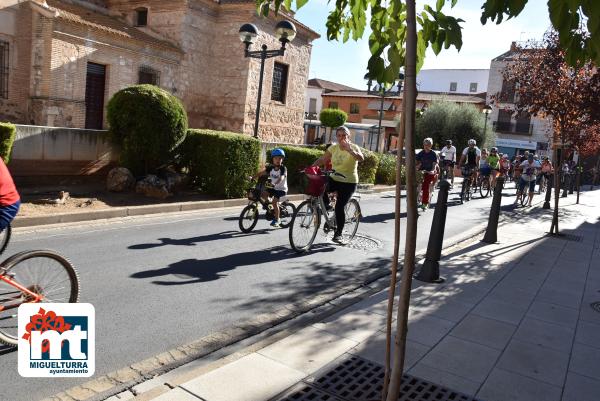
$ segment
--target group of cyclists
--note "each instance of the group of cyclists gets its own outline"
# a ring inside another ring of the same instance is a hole
[[[507,154],[499,153],[496,147],[480,149],[476,146],[476,139],[469,139],[467,147],[463,149],[458,160],[458,164],[462,177],[469,179],[471,183],[484,182],[493,190],[498,176],[504,176],[506,180],[513,180],[517,189],[517,196],[515,203],[519,202],[523,196],[528,196],[525,203],[530,207],[537,183],[540,191],[544,188],[554,171],[552,164],[547,156],[541,158],[537,155],[528,151],[521,155],[517,155],[511,160]],[[433,142],[432,138],[425,138],[423,142],[423,150],[416,155],[417,169],[423,172],[423,178],[420,203],[423,210],[428,208],[431,196],[430,192],[438,180],[439,175],[450,180],[452,189],[454,185],[454,169],[457,163],[457,151],[451,140],[447,140],[445,146],[439,151],[439,156],[432,150]]]

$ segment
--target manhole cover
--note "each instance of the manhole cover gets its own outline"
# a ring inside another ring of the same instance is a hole
[[[384,367],[358,357],[351,357],[338,365],[322,374],[318,374],[314,379],[307,380],[289,391],[281,398],[276,398],[277,401],[295,401],[316,400],[339,401],[368,401],[380,399],[384,375]],[[409,375],[404,375],[399,400],[406,401],[436,400],[441,401],[475,401],[474,398]]]
[[[367,252],[375,250],[381,248],[382,246],[381,242],[371,237],[359,234],[356,234],[352,241],[346,245],[346,247]]]
[[[590,304],[591,308],[595,311],[599,313],[600,313],[600,301],[596,302],[594,302]]]

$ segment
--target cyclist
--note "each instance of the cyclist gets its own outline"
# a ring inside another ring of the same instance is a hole
[[[487,148],[483,148],[482,150],[481,148],[481,154],[479,164],[479,173],[481,180],[485,179],[489,180],[491,169],[489,165],[487,160],[488,156],[488,152]]]
[[[442,160],[442,166],[443,170],[447,171],[451,179],[451,188],[453,188],[454,180],[454,166],[456,162],[456,148],[452,144],[452,140],[446,140],[446,146],[442,149],[440,153]]]
[[[541,164],[541,173],[539,174],[537,182],[539,186],[538,193],[542,192],[541,191],[541,182],[544,177],[546,180],[546,184],[549,182],[554,172],[553,166],[548,157],[549,156],[544,156],[542,161]]]
[[[11,175],[2,158],[0,158],[0,233],[8,227],[19,211],[20,203],[20,198]]]
[[[285,156],[284,150],[280,148],[276,148],[271,151],[272,164],[266,166],[263,170],[258,173],[258,176],[268,176],[270,179],[272,187],[267,188],[265,193],[264,191],[262,195],[265,200],[268,196],[272,196],[272,202],[274,218],[270,225],[274,228],[279,228],[281,223],[280,218],[279,200],[286,196],[288,190],[287,181],[287,170],[283,163]]]
[[[533,154],[529,154],[527,160],[523,161],[520,165],[522,172],[519,183],[519,189],[515,203],[518,203],[520,197],[525,195],[524,191],[527,185],[529,187],[528,196],[528,206],[531,206],[532,200],[534,194],[537,171],[541,168],[541,164],[537,161],[535,161]]]
[[[468,147],[463,150],[459,164],[459,168],[461,168],[461,172],[464,180],[465,179],[471,176],[473,184],[475,182],[477,169],[480,161],[481,153],[480,149],[476,145],[475,139],[468,139]]]
[[[500,173],[501,168],[500,163],[500,158],[496,147],[492,147],[490,150],[490,154],[487,158],[487,162],[491,170],[491,188],[495,187],[497,177]]]
[[[328,190],[323,195],[323,199],[326,206],[329,207],[329,197],[327,192],[337,191],[338,194],[335,206],[336,230],[334,234],[333,241],[340,244],[344,243],[342,233],[345,222],[345,207],[348,202],[356,190],[358,182],[358,162],[365,159],[359,147],[350,141],[350,132],[348,128],[344,126],[340,126],[336,130],[337,143],[329,147],[322,156],[313,163],[313,166],[325,166],[330,161],[334,171],[340,174],[332,174],[329,178],[329,185]]]
[[[511,169],[511,163],[509,159],[507,154],[503,154],[500,161],[500,172],[505,178],[505,180],[508,180],[510,171]]]
[[[434,187],[437,180],[438,156],[432,149],[433,142],[432,138],[425,138],[423,144],[424,149],[416,155],[417,166],[417,170],[422,170],[423,172],[422,192],[421,207],[423,210],[427,209],[429,203],[430,189]]]

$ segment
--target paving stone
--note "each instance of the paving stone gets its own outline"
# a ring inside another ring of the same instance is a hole
[[[580,320],[577,327],[575,342],[597,348],[600,348],[600,324]]]
[[[420,361],[427,365],[431,366],[467,379],[474,382],[482,383],[493,367],[497,359],[500,354],[500,350],[498,350],[448,335]]]
[[[535,293],[531,291],[526,291],[515,287],[507,283],[501,283],[496,287],[494,288],[486,298],[486,299],[490,299],[504,302],[523,307],[527,309],[535,297]]]
[[[385,356],[386,338],[385,333],[378,333],[378,335],[370,338],[348,351],[348,353],[364,358],[380,365],[384,363]],[[427,353],[431,349],[427,346],[413,341],[407,340],[406,344],[405,363],[405,371],[409,369]],[[391,349],[391,353],[393,356],[394,344],[394,340],[392,337]]]
[[[433,316],[420,315],[409,321],[407,337],[408,339],[431,347],[438,343],[455,325],[455,323],[450,321]]]
[[[600,393],[600,381],[573,373],[574,372],[568,372],[567,377],[566,384],[564,389],[562,401],[589,401],[597,398]]]
[[[171,390],[152,400],[153,401],[171,401],[175,400],[180,401],[197,401],[202,400],[198,397],[196,397],[188,392],[180,388],[176,388]],[[212,399],[209,401],[213,401]]]
[[[480,385],[479,383],[471,381],[462,377],[453,374],[425,364],[420,362],[411,369],[407,371],[408,374],[446,387],[452,390],[468,395],[474,395],[477,391]]]
[[[536,319],[527,316],[521,323],[514,336],[515,339],[553,349],[562,352],[570,353],[572,347],[573,339],[575,332],[573,329],[555,324],[546,322]]]
[[[428,300],[411,308],[411,311],[414,316],[421,315],[426,315],[435,316],[449,321],[458,322],[473,308],[473,304],[469,304],[446,300],[440,300],[436,297],[432,297],[431,302],[427,302]]]
[[[578,318],[579,313],[577,309],[570,308],[536,300],[533,303],[527,313],[527,315],[537,319],[561,325],[571,328],[575,328]]]
[[[575,343],[573,349],[571,356],[571,361],[569,367],[569,371],[599,380],[600,380],[600,349],[591,347],[583,344]]]
[[[258,352],[267,357],[298,370],[309,374],[315,371],[358,344],[358,342],[344,338],[314,327],[308,327],[298,332],[264,348]]]
[[[210,401],[263,401],[271,398],[305,377],[304,373],[259,354],[253,353],[242,358],[181,385],[181,387],[203,400]],[[164,401],[180,400],[178,398],[164,398]]]
[[[515,325],[519,323],[526,312],[527,308],[523,305],[513,304],[486,298],[472,311],[472,313],[485,317],[498,320]]]
[[[515,331],[517,326],[494,319],[490,319],[476,315],[470,314],[452,330],[450,334],[455,337],[470,341],[496,349],[503,350]]]
[[[350,339],[358,342],[363,341],[373,335],[377,332],[385,328],[386,321],[386,317],[382,315],[363,311],[348,312],[344,310],[343,312],[330,317],[323,322],[315,324],[313,326],[337,335],[341,337]]]
[[[506,370],[523,375],[551,384],[563,383],[567,370],[569,361],[569,354],[553,350],[549,348],[512,339],[498,362],[497,367]]]
[[[476,396],[480,399],[487,401],[559,401],[561,397],[561,387],[551,385],[511,372],[495,368],[485,382]]]

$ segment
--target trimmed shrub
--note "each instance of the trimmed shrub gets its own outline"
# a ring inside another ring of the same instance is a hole
[[[347,118],[347,114],[343,110],[330,108],[326,108],[321,111],[319,117],[322,125],[326,127],[333,128],[341,126],[346,122]]]
[[[151,171],[164,164],[174,160],[176,148],[182,143],[185,138],[188,126],[187,116],[181,101],[169,93],[153,85],[144,84],[131,86],[121,90],[114,94],[108,103],[107,116],[110,126],[109,135],[111,142],[120,148],[121,163],[137,175]]]
[[[212,195],[227,198],[233,198],[245,196],[248,185],[247,177],[255,174],[258,170],[261,147],[260,141],[247,135],[218,131],[190,129],[182,146],[182,164],[188,167],[190,175],[201,191]]]
[[[0,155],[6,164],[9,162],[11,153],[15,138],[16,134],[16,128],[14,124],[8,123],[0,123]]]
[[[374,184],[379,163],[379,155],[376,153],[363,148],[360,148],[364,156],[364,162],[359,162],[358,167],[359,183],[365,183]]]
[[[288,171],[288,184],[289,188],[296,188],[301,184],[300,179],[300,175],[298,171],[308,166],[312,165],[312,163],[324,154],[324,151],[318,149],[285,145],[284,146],[277,146],[285,151],[286,157],[284,163]],[[270,149],[267,153],[267,162],[271,163]]]
[[[375,183],[379,184],[388,185],[396,185],[396,164],[397,156],[390,154],[380,154],[379,164],[377,170]],[[402,178],[404,183],[404,168],[402,165]]]

